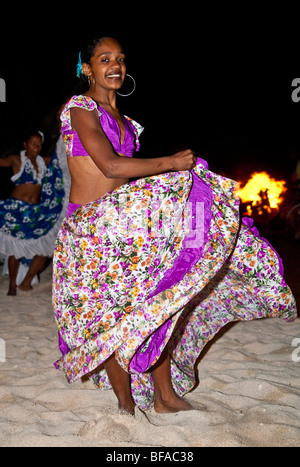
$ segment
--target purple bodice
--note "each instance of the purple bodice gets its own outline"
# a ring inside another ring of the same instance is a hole
[[[68,157],[85,156],[89,156],[89,155],[82,144],[78,134],[72,127],[70,109],[76,107],[89,111],[97,110],[101,126],[107,137],[111,143],[116,153],[124,155],[128,157],[132,157],[135,151],[139,151],[139,136],[143,129],[138,123],[126,116],[122,116],[125,126],[125,133],[123,142],[120,141],[121,136],[119,126],[116,120],[104,108],[100,106],[91,98],[87,96],[73,96],[63,109],[60,117],[62,122],[61,130],[66,148],[66,152]]]

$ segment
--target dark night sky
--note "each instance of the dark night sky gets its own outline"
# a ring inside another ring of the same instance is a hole
[[[173,12],[162,17],[157,10],[151,19],[144,7],[141,12],[131,11],[131,18],[119,14],[119,22],[108,16],[93,12],[93,21],[83,21],[90,13],[78,13],[76,25],[61,13],[45,23],[48,14],[43,13],[43,19],[36,22],[30,17],[23,24],[2,33],[1,42],[0,78],[5,79],[7,88],[7,103],[0,103],[0,153],[20,144],[24,130],[34,127],[49,129],[55,120],[55,113],[76,85],[75,70],[80,45],[90,37],[109,35],[118,37],[123,45],[127,58],[127,71],[136,78],[137,88],[133,96],[119,99],[120,110],[141,123],[146,129],[141,139],[143,156],[165,155],[187,147],[195,149],[199,155],[208,159],[211,168],[235,177],[237,173],[258,170],[286,171],[290,152],[299,148],[300,103],[294,103],[291,98],[293,78],[300,77],[300,57],[292,23],[286,23],[279,10],[276,21],[270,12],[264,19],[259,12],[249,16],[249,11],[238,11],[233,18],[229,12],[216,10],[208,17],[193,10]]]

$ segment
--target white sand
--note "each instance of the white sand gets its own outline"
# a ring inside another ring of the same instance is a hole
[[[61,372],[54,369],[53,363],[60,356],[57,344],[57,332],[51,305],[51,266],[42,274],[41,281],[30,294],[19,293],[17,297],[7,297],[8,280],[5,276],[0,278],[0,338],[6,341],[6,362],[0,362],[0,446],[134,446],[193,447],[198,446],[300,446],[300,362],[292,361],[292,351],[300,358],[300,351],[291,345],[295,338],[300,339],[300,318],[291,323],[276,319],[237,323],[222,331],[213,342],[207,346],[198,365],[199,385],[187,398],[205,405],[204,411],[185,414],[176,425],[156,426],[143,417],[136,418],[119,414],[115,397],[112,391],[99,391],[89,382],[69,385]]]

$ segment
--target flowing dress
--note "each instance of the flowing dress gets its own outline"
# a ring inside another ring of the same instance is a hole
[[[282,263],[277,253],[265,239],[261,238],[249,218],[240,220],[236,182],[209,171],[206,161],[198,158],[198,164],[192,171],[176,172],[147,177],[126,184],[90,203],[76,208],[64,221],[58,235],[53,261],[53,306],[60,336],[62,356],[55,364],[56,368],[63,370],[68,381],[72,382],[88,374],[99,389],[111,388],[103,363],[114,352],[118,362],[131,376],[132,397],[141,409],[149,408],[154,402],[154,389],[151,371],[168,342],[171,361],[172,384],[177,394],[182,396],[195,386],[195,363],[204,347],[225,324],[235,321],[278,316],[290,322],[296,317],[296,305],[291,291],[284,279]],[[97,109],[103,129],[117,152],[122,152],[127,148],[120,148],[119,131],[112,118],[91,99],[84,96],[74,96],[62,112],[62,128],[68,156],[72,156],[78,141],[71,126],[70,107],[80,107],[89,111]],[[137,141],[139,127],[131,120],[132,140]]]

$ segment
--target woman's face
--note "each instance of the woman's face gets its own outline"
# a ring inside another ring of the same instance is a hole
[[[122,85],[126,75],[125,56],[119,43],[115,40],[111,38],[105,38],[101,44],[97,46],[94,55],[91,59],[91,65],[83,64],[83,72],[90,77],[92,87],[93,84],[106,90],[118,90]]]
[[[42,139],[40,136],[34,135],[33,134],[25,143],[24,141],[24,146],[28,157],[36,157],[40,154],[42,147]]]

